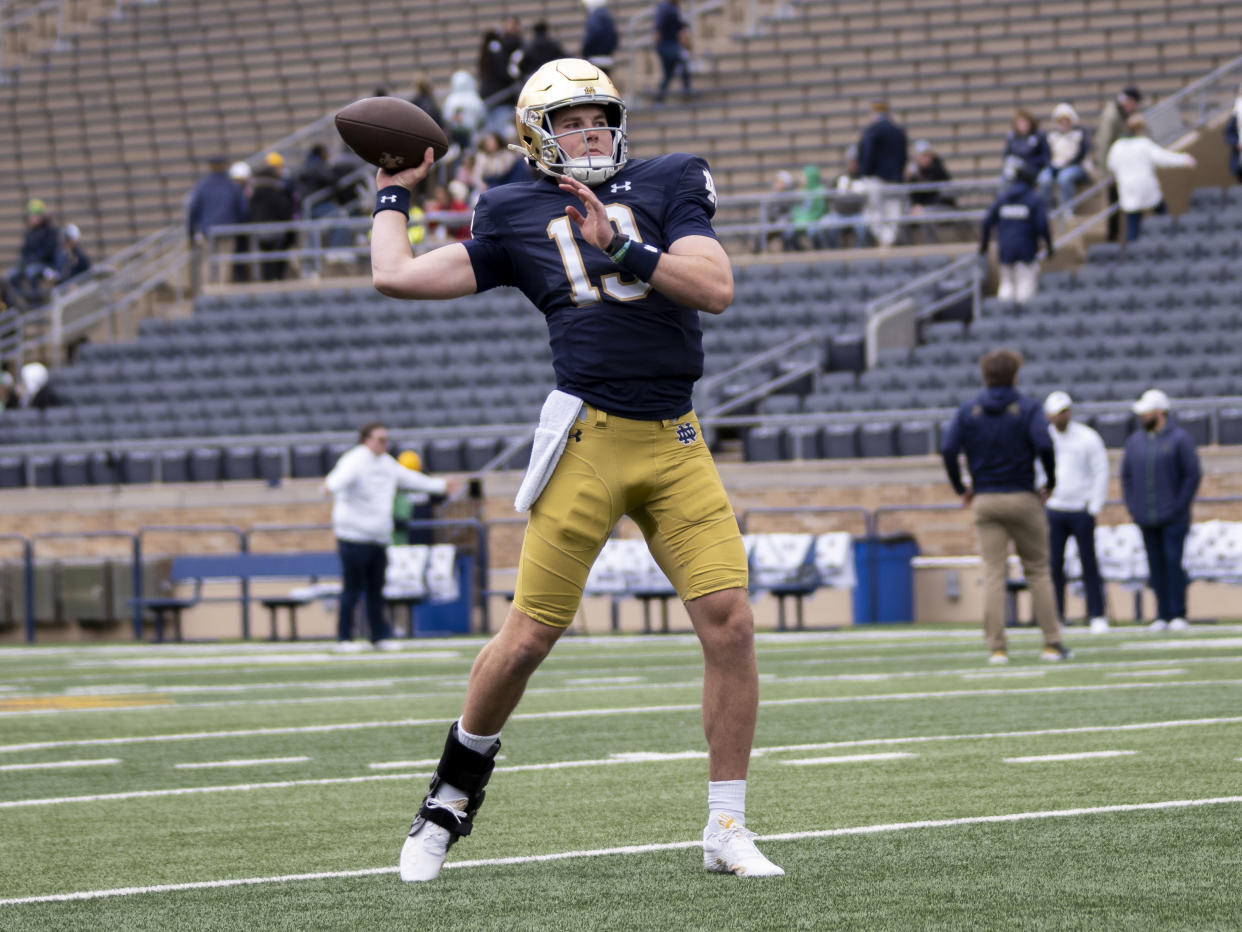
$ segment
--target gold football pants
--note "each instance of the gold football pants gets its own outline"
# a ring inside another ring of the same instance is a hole
[[[531,512],[522,547],[514,603],[518,609],[536,621],[556,627],[568,627],[576,613],[591,566],[622,515],[628,515],[639,525],[653,556],[684,602],[721,590],[747,586],[747,559],[736,519],[693,411],[673,420],[643,421],[617,417],[587,405],[569,433],[565,451]]]

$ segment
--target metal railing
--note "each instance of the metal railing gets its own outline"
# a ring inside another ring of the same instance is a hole
[[[812,376],[823,367],[824,335],[817,331],[808,331],[754,356],[722,372],[700,380],[695,389],[695,410],[702,416],[720,416],[753,403],[782,388]],[[747,386],[740,392],[730,392],[731,388],[740,384]]]

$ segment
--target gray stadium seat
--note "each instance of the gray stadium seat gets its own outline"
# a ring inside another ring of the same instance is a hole
[[[56,483],[62,486],[75,486],[86,485],[90,483],[89,468],[89,461],[87,453],[71,452],[60,454],[56,459],[55,469]]]
[[[784,444],[784,449],[789,459],[805,460],[818,459],[823,458],[822,440],[823,428],[819,425],[794,425],[785,429]]]
[[[120,481],[120,468],[121,460],[111,451],[97,451],[90,454],[89,467],[90,483],[97,485],[113,485]]]
[[[223,453],[223,460],[221,466],[221,475],[224,480],[252,480],[258,477],[257,450],[254,446],[243,446],[238,445],[226,447]]]
[[[467,439],[462,450],[462,459],[464,470],[468,472],[475,472],[481,469],[500,452],[502,441],[499,437],[477,437]]]
[[[749,462],[763,462],[780,460],[785,458],[782,440],[783,430],[777,427],[755,427],[747,431],[744,442],[744,459]]]
[[[38,454],[28,457],[28,468],[33,478],[33,485],[37,487],[48,487],[56,485],[55,462],[55,456]]]
[[[189,482],[189,472],[188,453],[185,449],[161,451],[158,458],[161,481],[166,483],[177,482]]]
[[[325,446],[321,444],[300,444],[292,447],[290,459],[290,473],[293,478],[321,477],[326,475],[325,456]]]
[[[895,425],[890,423],[869,423],[862,426],[859,433],[859,455],[863,457],[890,457],[895,455],[896,449],[895,435],[896,431]]]
[[[23,458],[16,456],[0,456],[0,488],[20,488],[26,485],[25,462]]]
[[[1125,413],[1117,412],[1115,413],[1106,413],[1096,416],[1092,425],[1104,441],[1106,447],[1114,449],[1123,447],[1130,432],[1130,415]]]
[[[901,456],[924,455],[933,452],[933,425],[928,422],[916,422],[904,422],[898,425],[896,440],[896,453]]]
[[[834,459],[853,458],[858,457],[858,437],[859,429],[857,424],[830,424],[824,428],[821,441],[824,458]]]
[[[425,471],[435,474],[459,472],[463,471],[463,440],[443,438],[434,440],[429,444],[424,462]]]
[[[1211,442],[1211,420],[1210,413],[1206,411],[1184,410],[1178,410],[1173,416],[1179,426],[1188,433],[1197,446],[1205,446]]]

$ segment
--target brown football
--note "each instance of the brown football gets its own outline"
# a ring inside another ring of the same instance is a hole
[[[393,173],[422,164],[426,148],[432,148],[435,159],[443,157],[449,146],[445,133],[430,115],[412,103],[397,97],[371,97],[358,100],[341,109],[334,117],[338,133],[351,150],[366,161]]]

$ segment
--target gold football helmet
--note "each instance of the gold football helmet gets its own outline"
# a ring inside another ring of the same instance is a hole
[[[626,107],[614,85],[604,72],[585,60],[566,58],[545,63],[526,82],[517,100],[516,121],[518,144],[510,147],[531,161],[541,172],[552,177],[568,175],[590,186],[598,185],[611,177],[623,167],[627,158],[626,125]],[[613,142],[611,154],[569,157],[560,144],[560,139],[577,134],[584,134],[586,130],[576,129],[558,135],[553,132],[551,114],[558,109],[590,104],[603,107]]]

